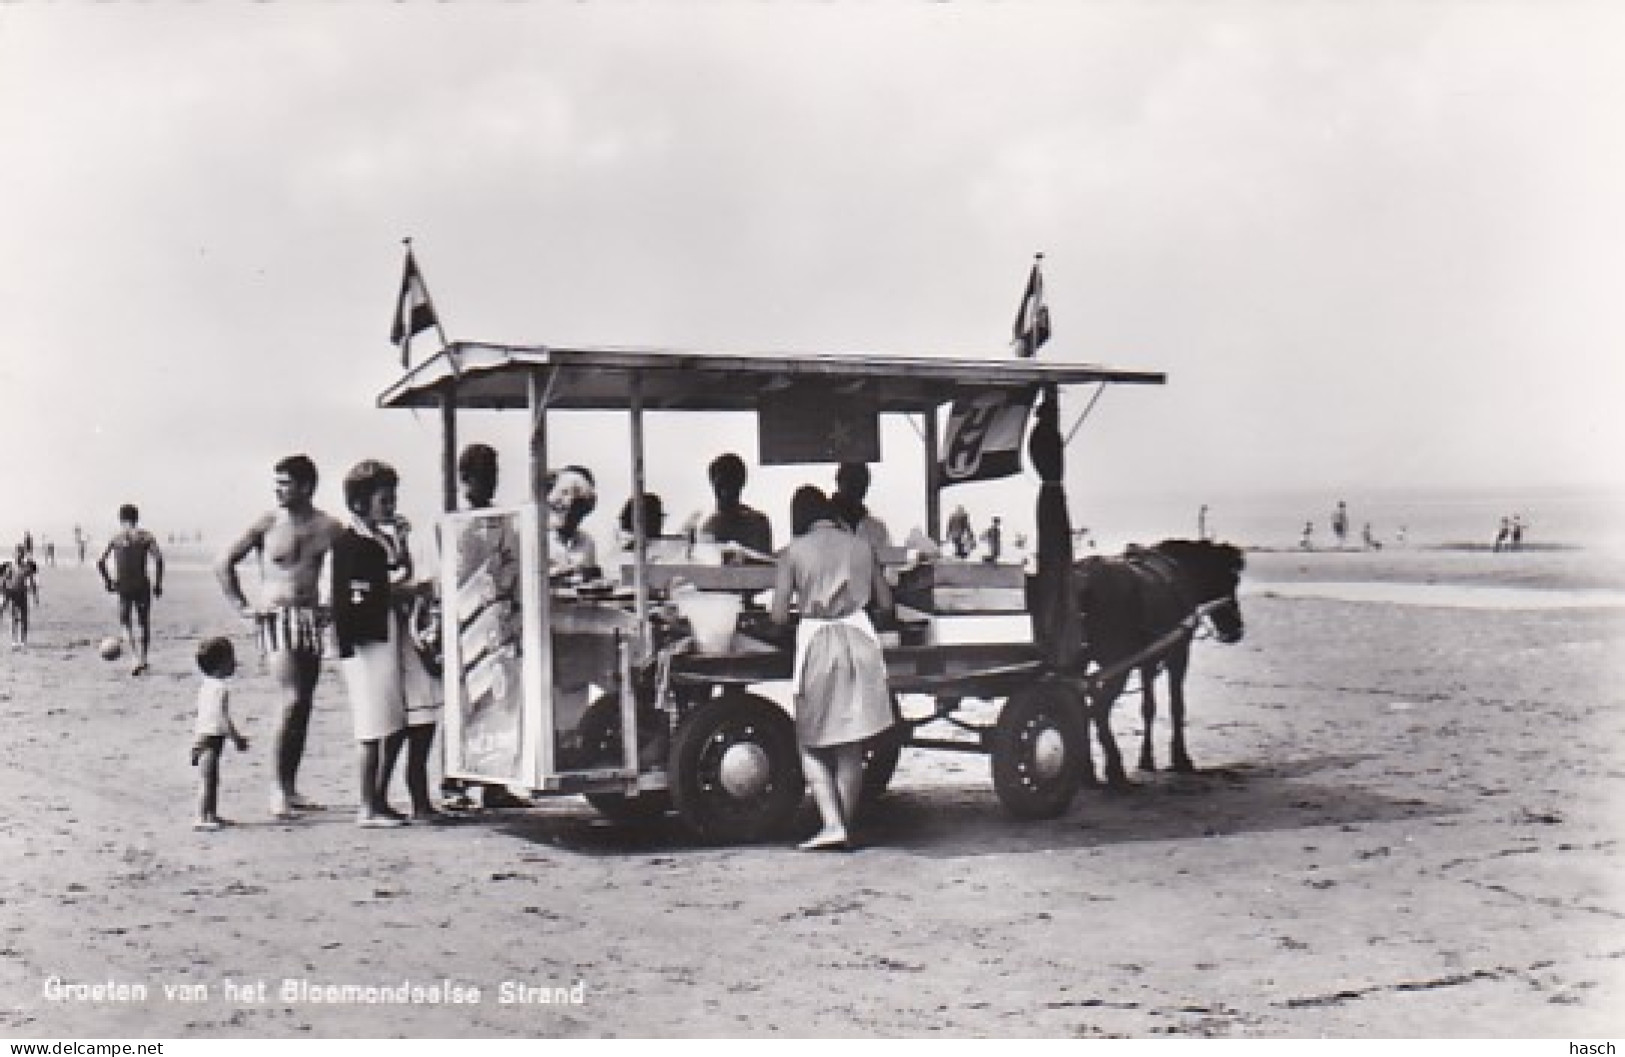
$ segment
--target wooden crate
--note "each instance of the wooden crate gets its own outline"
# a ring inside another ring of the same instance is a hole
[[[899,603],[931,614],[998,614],[1026,612],[1026,577],[1022,565],[981,562],[937,562],[901,571],[896,594]]]

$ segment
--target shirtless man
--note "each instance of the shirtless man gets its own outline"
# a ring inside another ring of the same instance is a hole
[[[344,530],[344,524],[313,505],[318,476],[316,466],[305,455],[291,455],[274,466],[277,509],[261,516],[234,542],[216,566],[216,575],[228,600],[256,624],[260,641],[283,697],[272,745],[277,783],[271,794],[272,816],[284,819],[294,817],[299,809],[315,810],[320,806],[298,795],[295,778],[303,754],[319,671],[326,612],[318,612],[320,574],[332,544]],[[253,606],[244,595],[235,568],[254,551],[260,552],[264,574],[262,603]]]
[[[119,619],[135,660],[131,675],[139,675],[148,670],[148,654],[150,643],[150,611],[152,598],[162,598],[164,560],[154,535],[139,526],[139,510],[132,504],[125,504],[119,509],[120,529],[109,541],[96,565],[107,591],[119,595]],[[153,579],[148,578],[149,554],[154,568]],[[114,558],[113,575],[109,575],[108,560]],[[139,637],[136,632],[137,622],[140,628]]]

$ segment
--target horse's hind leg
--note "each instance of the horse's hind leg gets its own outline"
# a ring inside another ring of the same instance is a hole
[[[1172,768],[1177,772],[1188,773],[1197,770],[1187,752],[1185,738],[1185,726],[1186,708],[1183,688],[1189,657],[1188,646],[1175,651],[1170,656],[1168,662],[1170,713],[1172,732],[1170,751]]]
[[[1148,665],[1139,670],[1142,687],[1142,703],[1141,707],[1143,726],[1141,751],[1138,766],[1141,771],[1156,771],[1152,739],[1152,735],[1157,708],[1154,690],[1156,671],[1155,665]]]
[[[1111,729],[1110,716],[1112,706],[1124,687],[1127,678],[1126,674],[1106,682],[1089,704],[1103,756],[1107,786],[1122,788],[1129,785],[1120,752]]]

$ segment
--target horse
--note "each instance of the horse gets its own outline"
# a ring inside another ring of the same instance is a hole
[[[1190,642],[1203,615],[1210,620],[1221,643],[1239,642],[1245,630],[1235,592],[1246,560],[1239,547],[1205,540],[1165,540],[1150,548],[1132,547],[1120,557],[1090,557],[1075,563],[1075,583],[1087,664],[1097,665],[1087,700],[1087,718],[1092,720],[1104,755],[1107,783],[1115,788],[1129,784],[1110,724],[1110,712],[1134,668],[1140,672],[1144,726],[1139,769],[1155,771],[1151,732],[1156,712],[1154,680],[1161,669],[1168,673],[1172,735],[1170,749],[1172,769],[1181,773],[1195,770],[1184,743],[1185,707],[1183,684],[1189,661]],[[1088,753],[1087,720],[1084,739],[1086,784],[1095,785],[1093,762]]]

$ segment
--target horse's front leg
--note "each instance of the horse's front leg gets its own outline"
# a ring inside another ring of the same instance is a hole
[[[1157,669],[1155,663],[1141,667],[1140,672],[1142,691],[1142,716],[1143,726],[1141,751],[1138,766],[1141,771],[1156,771],[1152,739],[1152,735],[1157,708],[1154,690]]]
[[[1197,770],[1186,750],[1185,731],[1186,710],[1183,686],[1189,658],[1189,649],[1188,645],[1170,655],[1168,662],[1170,705],[1170,717],[1172,728],[1170,751],[1172,768],[1177,772],[1188,773]]]
[[[1104,762],[1106,783],[1111,787],[1121,788],[1129,785],[1120,752],[1111,729],[1110,715],[1113,704],[1124,688],[1127,678],[1127,673],[1105,682],[1090,702],[1090,712],[1093,717],[1097,736],[1100,742]]]
[[[1092,702],[1086,691],[1079,693],[1080,707],[1078,716],[1082,733],[1082,766],[1081,783],[1084,787],[1093,788],[1100,784],[1095,771],[1091,741],[1091,730],[1094,720]]]

